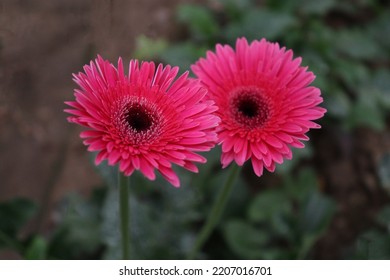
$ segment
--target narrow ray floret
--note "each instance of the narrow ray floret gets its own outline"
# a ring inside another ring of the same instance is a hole
[[[65,102],[72,108],[64,110],[73,116],[68,117],[68,121],[89,128],[80,134],[89,151],[99,151],[95,161],[97,165],[106,159],[110,165],[119,164],[119,168],[125,175],[130,176],[134,170],[140,170],[149,180],[154,180],[156,168],[163,177],[176,187],[180,185],[179,178],[172,169],[172,163],[181,166],[193,172],[199,171],[194,163],[205,163],[206,159],[197,153],[210,150],[215,145],[217,138],[215,129],[219,122],[219,118],[214,114],[217,109],[212,100],[203,100],[207,92],[196,79],[188,79],[188,71],[176,79],[178,71],[177,67],[158,65],[157,68],[153,62],[139,62],[135,60],[130,60],[128,75],[124,73],[122,60],[119,59],[117,67],[99,56],[95,61],[84,67],[84,71],[74,75],[74,80],[80,88],[75,90],[75,101]]]
[[[224,168],[234,160],[238,165],[243,165],[247,160],[251,159],[254,172],[261,177],[264,167],[272,173],[275,169],[276,163],[281,164],[285,159],[292,159],[291,147],[304,148],[302,141],[310,139],[305,135],[311,128],[321,128],[313,120],[319,119],[325,114],[326,110],[318,105],[323,101],[320,90],[310,84],[315,78],[314,74],[301,65],[301,57],[293,59],[293,52],[280,47],[277,43],[271,43],[262,38],[261,42],[256,40],[249,44],[245,38],[237,39],[235,51],[231,46],[217,44],[215,52],[208,51],[206,58],[201,58],[191,68],[208,91],[208,98],[214,101],[219,108],[216,114],[221,118],[221,122],[217,130],[220,144],[222,145],[222,152],[221,161]]]

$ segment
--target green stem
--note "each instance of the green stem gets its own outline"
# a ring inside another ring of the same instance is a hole
[[[188,256],[188,259],[194,259],[215,228],[218,223],[227,201],[232,190],[233,184],[239,172],[240,168],[235,164],[233,164],[230,170],[229,176],[224,186],[220,191],[214,204],[208,217],[206,222],[203,227],[195,242],[194,246]]]
[[[118,172],[118,176],[119,196],[120,194],[119,200],[120,222],[121,231],[122,245],[122,256],[124,260],[130,259],[130,245],[129,222],[129,177],[124,176],[119,170]]]

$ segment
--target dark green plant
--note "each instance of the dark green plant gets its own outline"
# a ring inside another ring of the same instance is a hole
[[[316,176],[313,171],[307,169],[302,171],[297,178],[286,177],[284,182],[281,186],[260,192],[249,204],[246,215],[242,218],[231,219],[225,223],[224,231],[224,235],[228,245],[237,257],[245,259],[300,259],[308,257],[310,250],[318,239],[326,232],[335,211],[335,203],[325,195],[318,191],[318,185]]]
[[[375,222],[375,226],[371,229],[360,235],[357,241],[356,250],[356,258],[361,259],[377,260],[381,259],[386,260],[390,259],[390,206],[387,205],[380,211],[376,218]]]

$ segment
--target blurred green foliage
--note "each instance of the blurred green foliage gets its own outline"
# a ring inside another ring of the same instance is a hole
[[[250,201],[246,214],[243,219],[239,219],[235,218],[226,222],[224,230],[224,235],[229,245],[237,256],[244,259],[301,259],[306,257],[314,243],[321,237],[329,225],[332,216],[335,211],[335,203],[329,198],[319,192],[316,180],[315,173],[308,169],[301,172],[297,178],[286,176],[283,185],[261,192]]]
[[[303,62],[317,77],[314,84],[321,89],[328,112],[322,122],[324,126],[335,126],[348,132],[358,127],[367,126],[377,130],[383,130],[389,117],[390,99],[390,7],[379,0],[318,1],[268,0],[259,5],[253,0],[213,0],[209,6],[193,5],[180,5],[175,16],[186,33],[177,42],[169,42],[164,38],[153,39],[143,36],[138,38],[134,56],[139,59],[154,60],[179,66],[182,72],[190,69],[190,65],[205,54],[208,49],[214,50],[217,43],[234,45],[237,37],[245,36],[249,40],[265,38],[294,50],[295,56],[302,56]],[[294,158],[277,167],[276,173],[281,179],[279,185],[262,184],[262,177],[254,183],[243,176],[237,181],[219,226],[206,244],[199,258],[240,259],[295,259],[310,258],[316,241],[326,232],[337,209],[335,201],[320,191],[318,173],[307,164],[313,156],[314,150],[308,142],[306,148],[294,150]],[[131,179],[131,227],[132,259],[182,259],[189,252],[199,228],[203,224],[218,191],[227,176],[226,170],[221,170],[219,161],[220,147],[206,154],[208,163],[199,167],[201,176],[177,169],[183,187],[175,189],[159,177],[152,183],[136,172]],[[49,236],[21,235],[37,207],[30,201],[23,199],[0,203],[0,249],[11,248],[27,259],[90,259],[95,258],[116,259],[120,257],[118,219],[118,192],[116,186],[117,175],[115,169],[103,164],[97,168],[107,186],[98,190],[88,199],[75,195],[67,197],[59,209],[57,227]],[[357,250],[350,258],[375,259],[390,259],[390,208],[386,206],[379,215],[374,228],[363,234],[357,240]],[[385,155],[380,161],[378,175],[384,188],[389,189],[389,156]]]
[[[382,259],[386,260],[390,259],[390,206],[385,206],[380,212],[377,216],[375,223],[375,227],[362,234],[358,239],[358,243],[356,255],[355,257],[359,259],[366,259],[377,260]]]

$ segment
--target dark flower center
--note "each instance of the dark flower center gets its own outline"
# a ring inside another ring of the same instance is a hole
[[[258,105],[254,100],[248,99],[238,100],[238,111],[242,113],[245,116],[250,118],[255,117],[258,113]]]
[[[157,105],[145,98],[136,96],[125,96],[113,104],[111,117],[113,128],[118,134],[119,138],[131,145],[141,145],[146,143],[151,144],[159,137],[163,131],[166,122],[162,111],[158,109]]]
[[[130,127],[136,131],[138,132],[142,132],[146,131],[151,127],[153,123],[153,119],[150,113],[142,106],[138,104],[133,104],[128,110],[127,114],[126,115],[126,120]]]
[[[263,126],[264,124],[269,118],[271,110],[270,104],[268,99],[263,97],[262,93],[259,89],[250,87],[248,88],[241,88],[232,93],[230,101],[230,105],[232,116],[236,122],[243,126],[252,128],[259,127]]]

